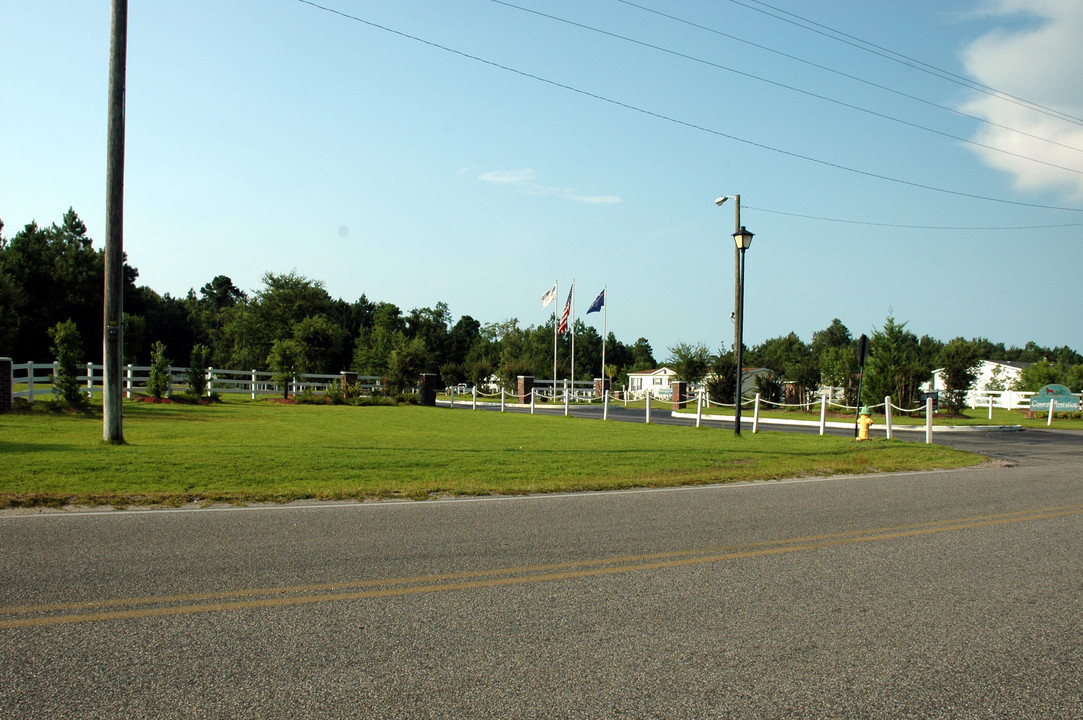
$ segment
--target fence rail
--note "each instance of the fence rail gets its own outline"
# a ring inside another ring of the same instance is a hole
[[[247,394],[254,399],[260,395],[282,394],[287,388],[275,381],[273,372],[251,370],[247,371],[208,368],[206,372],[207,392]],[[56,363],[28,363],[12,364],[13,398],[24,398],[31,402],[38,396],[51,394],[56,372]],[[379,376],[356,375],[349,373],[336,374],[296,374],[287,389],[292,395],[308,390],[318,394],[325,392],[330,384],[346,380],[359,384],[363,390],[371,392],[383,388]],[[129,400],[137,393],[146,392],[151,366],[129,364],[124,367],[123,386],[125,395]],[[80,366],[83,371],[76,377],[88,396],[103,392],[103,365],[88,363]],[[173,392],[188,389],[188,368],[180,366],[169,366],[169,380],[167,396]]]

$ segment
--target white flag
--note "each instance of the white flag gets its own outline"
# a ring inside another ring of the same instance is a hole
[[[555,283],[554,286],[545,293],[541,298],[542,303],[544,308],[555,300],[557,296],[557,286]]]

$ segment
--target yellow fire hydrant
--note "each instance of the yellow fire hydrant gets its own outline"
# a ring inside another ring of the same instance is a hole
[[[858,422],[859,428],[857,440],[861,441],[869,439],[869,429],[874,422],[870,416],[871,412],[867,406],[862,406],[859,413],[859,418]]]

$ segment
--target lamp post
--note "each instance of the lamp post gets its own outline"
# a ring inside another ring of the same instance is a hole
[[[735,356],[736,360],[735,429],[735,435],[741,435],[741,402],[743,386],[743,303],[745,268],[745,252],[750,245],[754,234],[742,226],[733,235],[736,248],[739,258],[737,280],[737,301],[735,314],[736,334]]]
[[[740,232],[741,228],[741,203],[740,194],[731,196],[720,196],[715,200],[715,204],[720,207],[729,199],[735,200],[735,222],[734,229],[735,233]],[[737,311],[740,301],[738,293],[738,287],[740,283],[740,251],[735,248],[735,291],[734,318],[736,317]],[[735,351],[739,343],[738,336],[738,330],[735,323],[734,347]]]

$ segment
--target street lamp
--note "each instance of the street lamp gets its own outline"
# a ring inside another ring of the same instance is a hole
[[[735,435],[741,435],[741,402],[743,386],[743,302],[745,267],[745,252],[750,246],[754,234],[748,231],[744,226],[740,226],[739,230],[732,235],[739,255],[737,285],[736,328],[736,348],[735,352],[736,364],[735,426]]]
[[[733,199],[735,202],[735,222],[734,226],[735,232],[740,232],[741,228],[741,198],[739,194],[730,196],[720,196],[715,200],[715,204],[720,207],[728,200]],[[739,301],[737,290],[740,280],[740,251],[735,248],[735,261],[734,265],[735,279],[735,294],[734,315],[731,317],[736,317],[737,309]],[[737,328],[735,325],[734,345],[735,349],[739,343],[737,333]]]

